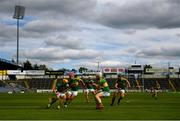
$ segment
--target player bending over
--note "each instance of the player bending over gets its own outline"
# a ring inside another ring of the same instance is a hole
[[[66,95],[67,91],[69,88],[68,80],[67,79],[63,79],[62,83],[57,83],[55,91],[56,93],[56,97],[49,98],[50,101],[47,107],[48,108],[50,108],[52,105],[53,104],[58,100],[59,101],[57,109],[58,108],[59,110],[61,106],[65,104],[64,103],[66,100]]]
[[[100,72],[96,75],[96,79],[98,83],[98,86],[96,83],[96,87],[99,89],[99,93],[98,91],[96,95],[95,96],[96,101],[95,99],[96,102],[96,109],[100,109],[104,108],[104,106],[101,99],[103,97],[109,97],[110,95],[110,90],[107,82],[105,78],[104,80],[102,73]]]
[[[115,86],[116,90],[113,94],[111,105],[112,107],[115,101],[116,97],[119,97],[117,105],[118,104],[119,105],[121,100],[124,98],[125,94],[125,90],[126,86],[129,87],[130,87],[130,85],[129,81],[125,78],[120,75],[122,74],[118,74],[118,77],[115,83]]]
[[[69,75],[69,85],[71,90],[69,91],[68,92],[67,99],[66,100],[66,104],[70,104],[71,103],[74,98],[75,100],[75,97],[77,97],[80,84],[80,82],[83,86],[83,88],[85,84],[84,84],[83,80],[78,77],[75,77],[75,74],[72,72],[71,72],[67,75]]]
[[[160,85],[157,80],[156,82],[155,80],[155,84],[151,89],[151,93],[153,98],[156,99],[158,98],[158,90],[160,89]]]

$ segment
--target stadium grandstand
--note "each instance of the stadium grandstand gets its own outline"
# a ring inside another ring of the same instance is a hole
[[[129,91],[133,91],[140,92],[148,90],[150,91],[152,87],[156,85],[156,84],[160,85],[160,90],[163,91],[180,91],[180,86],[179,69],[177,69],[173,71],[172,70],[152,68],[144,69],[142,65],[132,65],[126,68],[103,68],[102,71],[104,75],[105,79],[106,78],[111,89],[114,89],[114,85],[117,77],[117,74],[120,73],[126,77],[129,81],[131,85],[131,88],[127,90]],[[53,83],[57,77],[59,82],[60,81],[64,78],[68,78],[63,71],[56,71],[34,70],[23,70],[23,68],[12,62],[4,59],[0,59],[0,92],[11,92],[16,91],[14,92],[27,91],[33,91],[37,92],[40,90],[51,91]],[[88,77],[90,74],[94,80],[96,75],[97,71],[93,71],[95,72],[85,72],[78,75],[84,80],[88,79]],[[167,72],[173,72],[171,73],[165,73]]]

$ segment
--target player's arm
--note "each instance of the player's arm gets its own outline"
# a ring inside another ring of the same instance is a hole
[[[81,79],[79,79],[79,80],[83,86],[84,88],[85,86],[85,84],[83,80]]]
[[[115,88],[118,89],[118,84],[117,79],[115,83]]]
[[[126,78],[127,87],[131,87],[130,84],[130,83]]]
[[[78,81],[79,82],[85,87],[85,83],[84,82],[80,77],[76,77],[76,78]]]
[[[78,84],[74,83],[70,85],[70,89],[71,88],[77,85]]]
[[[91,84],[96,87],[97,91],[98,89],[99,91],[100,87],[98,84],[94,83]]]
[[[57,79],[56,78],[53,82],[53,84],[52,89],[54,93],[56,90]]]

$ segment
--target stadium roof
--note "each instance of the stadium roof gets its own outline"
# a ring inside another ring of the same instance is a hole
[[[15,63],[14,63],[11,61],[4,59],[0,58],[0,70],[11,70],[22,69],[22,67],[20,66]]]

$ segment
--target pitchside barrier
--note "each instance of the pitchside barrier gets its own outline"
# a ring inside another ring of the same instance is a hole
[[[40,93],[52,93],[53,91],[54,90],[46,89],[37,89],[37,91],[35,92]],[[126,92],[144,92],[141,90],[126,90]],[[159,92],[169,92],[169,90],[156,90]],[[83,93],[83,89],[81,89],[77,92],[82,93]],[[144,91],[146,92],[150,92],[152,91],[148,89],[146,90]],[[116,90],[112,89],[111,88],[110,92],[114,92]]]

